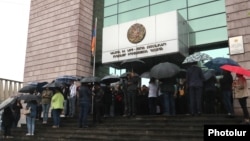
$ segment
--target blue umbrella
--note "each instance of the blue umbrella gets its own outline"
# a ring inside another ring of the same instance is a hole
[[[238,63],[230,58],[217,57],[217,58],[212,59],[204,64],[204,67],[205,65],[208,69],[212,69],[216,71],[216,73],[220,73],[221,71],[220,67],[224,65],[240,66]]]

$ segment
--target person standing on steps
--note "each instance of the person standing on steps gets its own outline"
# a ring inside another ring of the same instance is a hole
[[[102,118],[102,114],[103,100],[104,92],[99,83],[95,83],[92,92],[93,90],[93,96],[94,94],[93,99],[94,97],[93,103],[94,101],[93,114],[93,124],[95,125],[97,123],[101,123],[102,121],[101,116]]]
[[[64,101],[64,97],[62,93],[61,92],[59,87],[56,87],[55,89],[55,93],[52,97],[51,101],[51,105],[53,117],[53,124],[52,128],[59,128],[60,124],[60,116],[64,107],[63,105]]]
[[[16,100],[15,101],[13,105],[12,104],[12,109],[14,113],[14,117],[15,121],[14,123],[14,127],[17,127],[18,125],[19,119],[20,121],[21,113],[21,109],[23,108],[20,100],[18,99]]]
[[[131,72],[129,76],[128,77],[127,88],[128,104],[128,116],[135,116],[136,114],[136,97],[138,93],[138,79],[135,75],[134,72]]]
[[[157,96],[158,90],[158,85],[155,78],[151,77],[153,78],[150,78],[148,89],[149,89],[148,98],[149,114],[152,115],[156,115],[157,98],[158,94]]]
[[[74,117],[75,115],[75,110],[76,112],[75,108],[76,104],[76,100],[77,88],[76,81],[72,81],[69,89],[70,93],[68,100],[69,100],[69,117]]]
[[[10,106],[9,106],[5,108],[4,109],[2,116],[2,125],[4,133],[3,132],[4,137],[2,138],[13,138],[13,136],[11,136],[11,129],[13,125],[13,124],[15,121],[12,110]]]
[[[79,102],[78,101],[79,105],[79,120],[78,127],[81,128],[86,128],[88,127],[88,123],[87,120],[90,108],[91,102],[92,93],[90,87],[87,83],[82,83],[79,89],[78,95],[77,95]]]
[[[248,92],[248,87],[246,79],[243,75],[239,74],[236,74],[237,77],[235,81],[235,85],[233,86],[235,94],[234,93],[235,98],[237,98],[240,104],[242,111],[243,111],[244,119],[242,123],[243,124],[250,124],[249,118],[249,114],[247,106],[247,99],[250,95],[249,90]]]
[[[233,78],[231,72],[224,70],[223,70],[222,74],[222,78],[219,80],[220,84],[221,91],[222,93],[222,97],[225,109],[227,113],[227,117],[232,117],[234,116],[233,99],[233,88],[232,90]]]
[[[186,81],[187,87],[189,91],[189,111],[191,115],[201,115],[202,111],[202,98],[203,88],[204,76],[201,68],[197,66],[197,62],[194,62],[190,64],[192,66],[188,67],[188,68],[186,72]]]
[[[43,124],[47,124],[48,117],[51,101],[51,99],[53,95],[52,89],[51,91],[47,86],[42,92],[42,100],[41,100],[43,115]]]
[[[26,107],[26,109],[29,109],[29,107],[31,112],[30,113],[26,115],[27,130],[28,132],[26,134],[26,136],[34,136],[35,128],[35,124],[37,112],[37,108],[38,102],[35,100],[30,100],[32,101],[28,101]]]

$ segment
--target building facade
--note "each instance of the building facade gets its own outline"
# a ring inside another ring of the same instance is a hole
[[[39,81],[39,82],[48,81],[54,80],[56,77],[64,75],[86,76],[92,74],[91,53],[90,47],[92,34],[93,0],[64,0],[60,1],[54,0],[31,0],[30,14],[27,45],[25,65],[24,72],[24,82]]]
[[[246,68],[250,69],[249,57],[250,43],[250,20],[250,4],[249,0],[157,0],[64,0],[60,1],[54,0],[32,0],[31,3],[29,27],[24,76],[24,82],[37,81],[50,81],[61,75],[92,76],[93,72],[93,63],[97,64],[95,70],[97,75],[102,76],[108,73],[107,69],[111,66],[119,68],[120,61],[113,62],[102,64],[103,52],[103,42],[110,41],[115,41],[115,36],[103,37],[105,28],[120,25],[141,19],[159,15],[170,12],[175,11],[182,17],[189,26],[188,35],[187,33],[188,42],[187,46],[188,50],[188,54],[199,51],[204,51],[220,49],[224,49],[225,55],[229,54],[231,58],[238,62]],[[153,65],[163,61],[175,61],[180,64],[186,55],[177,55],[166,54],[167,57],[159,56],[154,57],[142,58],[145,62],[149,64],[149,68]],[[244,52],[239,54],[230,54],[229,38],[242,35]],[[91,41],[94,18],[98,18],[97,31],[96,58],[94,63],[91,54]]]

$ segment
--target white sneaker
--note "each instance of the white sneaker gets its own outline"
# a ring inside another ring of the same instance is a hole
[[[31,136],[31,134],[30,133],[26,133],[26,136]]]

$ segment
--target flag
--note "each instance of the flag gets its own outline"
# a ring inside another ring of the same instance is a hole
[[[97,17],[95,20],[95,24],[93,30],[92,35],[91,48],[92,56],[95,56],[96,44],[96,36],[97,22]]]

